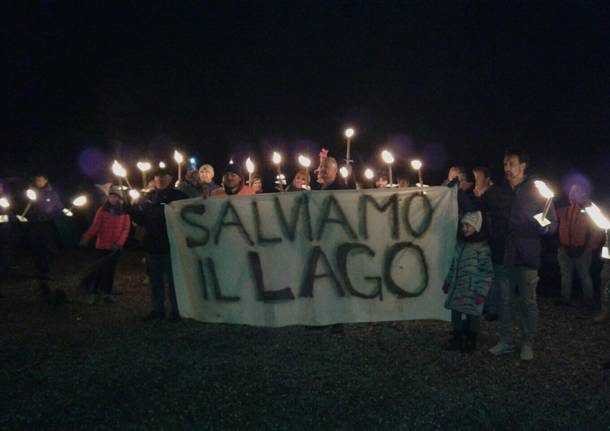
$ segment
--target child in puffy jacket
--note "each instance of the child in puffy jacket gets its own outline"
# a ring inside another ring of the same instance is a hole
[[[490,248],[484,235],[480,235],[483,223],[483,217],[480,211],[465,213],[461,220],[461,227],[450,270],[445,282],[443,289],[447,296],[444,307],[451,310],[453,335],[446,350],[453,350],[469,352],[476,350],[476,341],[480,326],[480,317],[482,313],[484,302],[493,280],[493,268]]]
[[[86,245],[93,237],[97,237],[95,248],[98,252],[100,258],[96,263],[92,272],[86,276],[82,283],[88,294],[88,304],[94,305],[98,291],[102,292],[106,302],[112,303],[117,301],[112,293],[115,269],[121,252],[127,240],[131,225],[130,217],[125,210],[120,190],[113,188],[109,191],[108,200],[98,210],[90,227],[84,234],[81,240],[81,246]]]

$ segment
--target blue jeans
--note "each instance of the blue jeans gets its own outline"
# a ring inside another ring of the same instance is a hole
[[[498,315],[501,303],[501,291],[507,288],[502,286],[508,286],[509,278],[507,267],[503,265],[493,263],[494,275],[494,279],[486,299],[486,314]]]
[[[154,313],[165,314],[165,284],[166,278],[169,288],[169,296],[172,315],[178,315],[178,310],[175,290],[173,280],[171,264],[171,258],[170,254],[147,254],[147,270],[149,278],[149,283],[151,291],[152,306]]]
[[[500,321],[500,334],[501,340],[510,345],[512,341],[513,324],[515,316],[516,289],[518,289],[521,309],[521,321],[523,342],[531,343],[537,331],[538,315],[538,311],[536,291],[539,278],[537,269],[527,268],[529,267],[512,266],[507,268],[509,278],[509,282],[503,288],[501,294]]]

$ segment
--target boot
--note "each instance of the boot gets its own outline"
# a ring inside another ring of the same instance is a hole
[[[607,303],[606,304],[602,304],[600,312],[597,316],[593,319],[594,323],[603,323],[607,322],[610,318],[609,307]]]
[[[458,351],[462,352],[464,349],[464,334],[460,331],[454,331],[453,334],[452,338],[449,340],[448,344],[445,348],[445,350],[450,351]]]
[[[477,333],[473,333],[467,332],[466,337],[464,345],[464,351],[467,353],[472,353],[476,351],[477,339]]]

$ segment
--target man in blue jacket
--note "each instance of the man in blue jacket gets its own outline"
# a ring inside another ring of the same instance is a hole
[[[541,236],[553,234],[556,230],[558,225],[554,207],[552,204],[546,218],[552,223],[543,228],[533,217],[544,210],[545,200],[540,194],[534,184],[534,180],[526,174],[529,164],[529,157],[522,151],[507,151],[504,160],[504,170],[506,179],[510,187],[509,192],[512,198],[505,237],[504,259],[503,263],[508,274],[509,283],[502,286],[500,310],[500,342],[489,350],[494,355],[512,353],[512,331],[515,308],[516,289],[519,289],[522,317],[522,342],[520,358],[526,362],[533,359],[533,341],[537,331],[538,311],[536,290],[539,278],[538,271],[541,261]]]

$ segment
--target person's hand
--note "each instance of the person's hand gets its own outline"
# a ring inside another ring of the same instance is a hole
[[[476,305],[480,305],[484,303],[485,301],[485,296],[481,295],[476,295],[475,298],[475,303]]]
[[[112,250],[115,251],[117,251],[121,249],[122,248],[120,244],[117,242],[115,242],[112,246]]]

